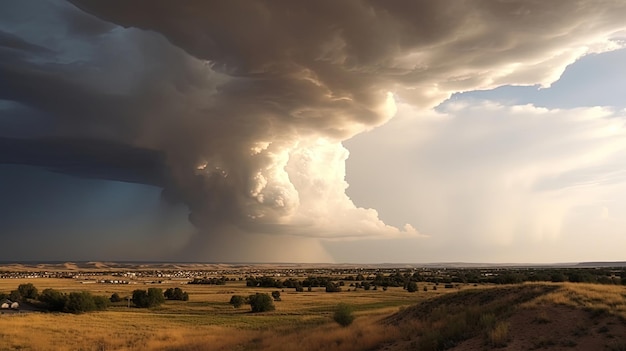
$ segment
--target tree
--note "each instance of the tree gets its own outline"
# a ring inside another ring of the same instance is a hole
[[[39,295],[38,300],[42,302],[46,305],[47,309],[51,311],[63,311],[67,300],[67,296],[61,292],[54,289],[50,288],[43,290],[41,294]]]
[[[37,299],[38,295],[38,291],[36,287],[31,283],[26,283],[28,284],[21,284],[19,285],[17,290],[23,299]]]
[[[407,291],[410,292],[416,292],[418,289],[417,283],[414,281],[409,281],[407,285]]]
[[[274,300],[275,301],[281,301],[280,292],[281,291],[274,291],[271,293]]]
[[[165,291],[164,296],[169,300],[175,300],[188,301],[189,298],[188,293],[185,292],[181,289],[177,287],[175,288],[169,288]]]
[[[328,282],[325,288],[326,292],[340,292],[342,291],[341,287],[336,284],[332,282]]]
[[[104,296],[93,296],[93,298],[96,308],[96,310],[105,310],[109,305],[110,301]]]
[[[20,301],[22,300],[22,296],[19,292],[18,290],[12,290],[9,295],[9,299],[12,301]]]
[[[262,312],[271,311],[275,309],[272,299],[269,294],[261,293],[257,293],[248,297],[248,303],[250,304],[252,312]]]
[[[143,308],[147,308],[156,307],[162,304],[165,300],[162,289],[156,288],[149,288],[148,291],[139,289],[133,291],[132,299],[134,304],[138,307]]]
[[[82,292],[72,292],[67,295],[66,302],[64,308],[64,312],[75,313],[75,314],[100,310],[105,310],[108,306],[109,302],[107,298],[103,296],[94,296],[88,292],[84,291]]]
[[[87,292],[71,292],[68,296],[65,306],[64,311],[71,313],[82,313],[96,310],[96,305],[92,296]]]
[[[122,301],[122,299],[119,295],[118,293],[113,293],[110,298],[109,300],[113,303]]]
[[[352,307],[344,303],[337,304],[337,306],[333,315],[333,320],[342,326],[345,327],[349,325],[353,322],[354,318],[353,311]]]
[[[231,298],[229,303],[235,308],[240,308],[245,302],[246,304],[246,300],[243,296],[237,295],[233,295]]]

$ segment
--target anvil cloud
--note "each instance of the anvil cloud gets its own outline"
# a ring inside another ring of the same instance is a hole
[[[400,103],[425,112],[457,92],[486,89],[508,84],[539,84],[546,87],[558,79],[567,66],[585,54],[609,51],[622,47],[617,35],[625,29],[626,4],[618,1],[253,1],[135,1],[47,1],[3,3],[0,18],[0,99],[3,117],[0,121],[0,162],[44,167],[52,171],[76,176],[146,184],[162,188],[165,201],[186,205],[190,220],[200,233],[185,250],[197,251],[193,257],[202,257],[202,246],[232,246],[229,236],[258,234],[328,240],[406,238],[422,236],[419,223],[394,226],[383,223],[375,209],[357,207],[346,193],[346,140],[391,121]]]

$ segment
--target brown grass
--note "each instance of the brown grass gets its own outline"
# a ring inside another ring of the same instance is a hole
[[[127,308],[125,302],[114,305],[106,311],[79,315],[43,313],[31,313],[19,315],[0,315],[0,350],[130,350],[292,350],[296,344],[299,350],[350,350],[369,349],[398,335],[397,328],[376,325],[380,318],[398,311],[399,307],[411,305],[430,297],[440,295],[444,292],[409,293],[400,288],[391,288],[387,290],[327,293],[321,288],[314,288],[312,292],[297,293],[290,288],[281,293],[282,301],[276,303],[276,311],[258,314],[249,313],[249,305],[236,310],[228,303],[232,294],[247,295],[256,292],[271,292],[273,289],[252,289],[245,286],[245,282],[230,282],[224,286],[200,285],[185,285],[181,287],[190,294],[189,302],[169,301],[156,309]],[[0,279],[0,292],[8,292],[23,283],[32,283],[41,291],[46,288],[52,288],[66,292],[83,290],[107,297],[116,292],[123,297],[131,294],[133,289],[144,289],[155,286],[163,289],[181,285],[177,281],[154,285],[135,284],[131,285],[83,284],[72,279]],[[340,328],[332,319],[332,314],[338,302],[346,302],[355,308],[356,321],[348,328]]]
[[[496,323],[493,329],[487,331],[488,342],[491,346],[496,347],[505,347],[509,339],[509,322],[499,321],[501,322]]]
[[[529,284],[484,289],[465,288],[461,291],[444,289],[408,293],[399,287],[387,290],[327,293],[321,288],[302,293],[287,289],[281,293],[282,301],[276,303],[276,311],[258,314],[249,313],[248,305],[236,310],[227,303],[233,294],[246,295],[256,292],[269,292],[273,289],[252,289],[239,282],[229,282],[226,286],[184,285],[183,289],[190,293],[190,302],[168,301],[161,307],[153,309],[127,308],[124,302],[105,311],[80,315],[37,313],[18,315],[0,315],[0,351],[17,350],[51,351],[56,350],[128,350],[198,351],[203,350],[344,350],[348,351],[384,349],[400,343],[400,349],[428,349],[428,340],[437,341],[433,349],[438,349],[443,339],[462,340],[477,333],[491,346],[505,346],[511,334],[506,317],[517,306],[534,308],[555,304],[579,307],[626,318],[626,287],[585,284]],[[154,285],[123,285],[83,284],[73,279],[46,279],[22,280],[0,279],[0,292],[7,292],[26,282],[31,282],[40,290],[52,288],[67,292],[85,290],[97,295],[109,296],[115,292],[124,297],[135,289],[156,286],[163,289],[181,285],[177,281]],[[355,308],[356,319],[352,325],[342,328],[332,321],[332,314],[338,302],[346,302]],[[537,323],[550,322],[549,317],[538,312]],[[622,345],[616,342],[612,349],[620,350]]]
[[[559,285],[558,289],[550,293],[543,295],[536,299],[525,304],[525,306],[539,306],[553,304],[563,305],[586,309],[598,314],[605,313],[609,313],[618,316],[626,321],[626,286],[614,285],[606,285],[575,283],[564,283]]]

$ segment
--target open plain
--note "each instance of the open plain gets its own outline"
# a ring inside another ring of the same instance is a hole
[[[626,349],[626,286],[562,282],[520,283],[516,284],[470,283],[440,284],[435,276],[419,282],[417,291],[409,292],[402,286],[379,286],[367,289],[354,287],[352,272],[365,272],[363,279],[378,279],[395,273],[373,273],[395,271],[388,268],[322,267],[238,266],[112,267],[103,264],[87,266],[63,264],[58,266],[34,267],[12,266],[13,272],[3,266],[3,275],[14,277],[0,279],[0,293],[8,293],[22,284],[32,284],[40,291],[51,288],[65,293],[83,291],[108,298],[116,292],[122,299],[102,311],[77,314],[22,310],[17,313],[0,315],[0,350],[326,350],[488,350],[495,349],[518,350],[544,349],[557,350],[601,350],[618,351]],[[325,287],[315,287],[299,292],[292,288],[248,286],[247,279],[253,277],[300,280],[324,274],[343,286],[341,292],[326,292]],[[128,299],[134,290],[157,287],[163,290],[179,287],[189,294],[189,301],[168,301],[155,308],[137,308]],[[251,313],[248,305],[236,309],[228,302],[233,295],[247,296],[258,292],[269,294],[274,291],[280,291],[280,301],[274,301],[275,311]],[[340,302],[352,307],[355,319],[349,326],[342,327],[333,321],[333,313]],[[193,278],[180,278],[181,274],[221,277],[223,284],[188,284]]]

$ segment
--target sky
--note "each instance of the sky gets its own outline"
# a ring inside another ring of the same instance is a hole
[[[269,1],[52,0],[0,1],[0,261],[89,260],[114,261],[412,263],[444,262],[541,263],[626,260],[626,94],[626,3],[619,1],[524,1],[520,0],[414,1]]]

